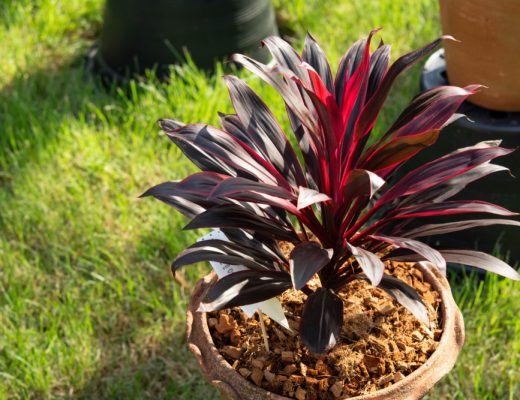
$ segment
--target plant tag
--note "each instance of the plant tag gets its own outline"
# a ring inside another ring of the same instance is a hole
[[[291,330],[280,302],[277,298],[271,298],[271,299],[261,302],[253,304],[242,306],[241,307],[248,317],[251,318],[258,309],[275,321],[288,330]],[[232,273],[247,270],[247,267],[237,265],[233,265],[210,261],[210,264],[219,278],[226,276]],[[224,233],[220,229],[216,229],[208,234],[203,236],[197,240],[198,242],[211,239],[228,240]]]

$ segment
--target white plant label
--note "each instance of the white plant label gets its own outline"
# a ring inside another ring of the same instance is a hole
[[[280,302],[276,297],[265,301],[249,305],[241,306],[242,309],[250,319],[253,315],[259,309],[265,314],[285,328],[291,330],[290,328],[282,307]],[[210,264],[219,278],[226,276],[232,273],[247,270],[247,267],[239,265],[233,265],[210,261]],[[228,241],[228,239],[222,231],[218,229],[216,229],[211,232],[198,239],[198,242],[206,240],[215,239],[224,240]]]

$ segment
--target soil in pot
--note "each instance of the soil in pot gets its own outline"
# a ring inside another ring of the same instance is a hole
[[[243,376],[258,386],[275,393],[297,399],[333,399],[351,397],[376,391],[392,385],[421,366],[436,349],[442,333],[442,322],[439,313],[440,296],[423,278],[420,270],[407,263],[395,263],[388,266],[387,272],[402,279],[417,289],[427,307],[431,324],[429,328],[422,324],[410,313],[398,305],[389,295],[363,281],[353,281],[339,293],[344,303],[344,324],[341,335],[341,340],[334,349],[322,356],[313,355],[304,346],[297,335],[298,323],[306,296],[301,292],[287,291],[280,298],[293,331],[289,332],[265,316],[264,321],[269,339],[270,352],[265,349],[258,317],[248,318],[238,307],[208,314],[208,325],[216,347],[228,362]],[[311,283],[317,285],[317,280]]]

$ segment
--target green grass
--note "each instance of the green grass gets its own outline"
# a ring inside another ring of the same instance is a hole
[[[100,30],[103,0],[4,0],[0,5],[0,240],[0,398],[183,399],[219,399],[217,393],[202,380],[184,340],[185,306],[190,293],[172,282],[168,266],[177,252],[196,238],[196,232],[180,232],[185,221],[174,211],[152,200],[137,200],[137,196],[154,183],[182,177],[194,169],[157,129],[154,120],[168,115],[187,122],[216,122],[216,112],[230,109],[220,67],[214,76],[208,76],[189,66],[176,68],[169,84],[153,81],[132,82],[128,90],[103,91],[93,81],[83,79],[82,58]],[[520,321],[519,284],[490,276],[483,285],[468,277],[455,286],[454,291],[466,319],[467,341],[455,370],[435,388],[429,399],[512,399],[520,389]],[[395,56],[427,42],[439,34],[436,0],[324,1],[275,1],[275,5],[288,17],[288,24],[296,33],[298,47],[306,30],[313,32],[336,64],[348,44],[378,25],[384,27],[382,37],[393,46]],[[418,67],[401,78],[380,123],[387,125],[418,88]],[[288,126],[279,97],[246,72],[240,72],[274,109],[284,125]],[[191,285],[205,271],[204,267],[186,268],[186,276]]]

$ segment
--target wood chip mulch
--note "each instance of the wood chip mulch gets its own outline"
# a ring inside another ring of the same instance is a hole
[[[264,316],[264,321],[269,339],[270,353],[265,350],[257,314],[249,319],[238,307],[209,314],[208,323],[215,344],[227,361],[244,377],[259,386],[275,393],[300,400],[329,399],[333,400],[342,397],[351,397],[372,392],[387,387],[400,380],[421,366],[436,349],[441,335],[441,317],[438,312],[440,297],[423,278],[421,271],[408,263],[387,264],[387,272],[402,279],[417,289],[427,307],[431,323],[429,327],[422,324],[384,292],[363,281],[350,282],[339,294],[344,303],[344,324],[341,334],[341,341],[325,355],[317,356],[310,353],[303,345],[298,336],[299,319],[306,296],[301,292],[290,290],[279,296],[293,331],[289,331]]]

